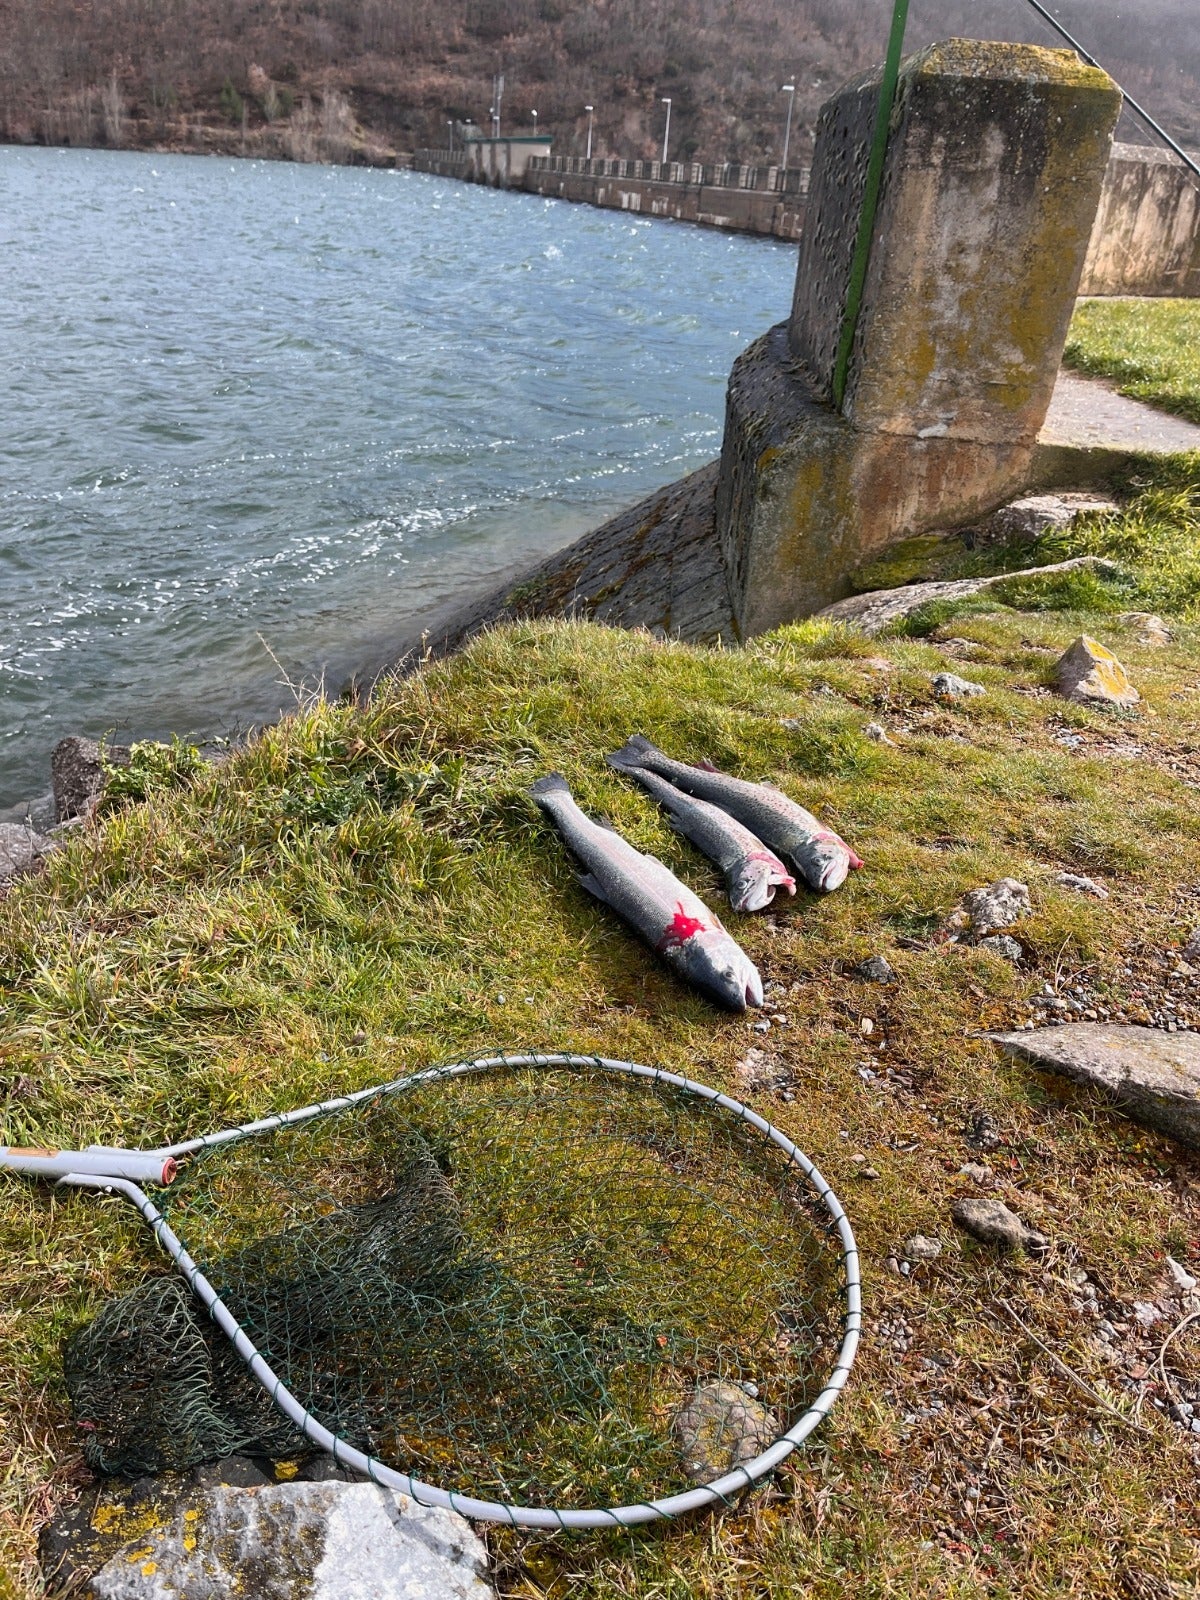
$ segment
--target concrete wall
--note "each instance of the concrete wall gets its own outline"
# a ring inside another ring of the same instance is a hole
[[[1200,296],[1200,181],[1166,150],[1116,144],[1108,166],[1079,291],[1083,295]]]
[[[625,160],[552,157],[548,141],[476,141],[464,151],[424,150],[414,153],[412,168],[471,181],[506,184],[540,195],[794,241],[801,239],[808,204],[809,170]],[[1115,144],[1108,164],[1079,292],[1091,296],[1134,295],[1200,297],[1200,183],[1168,151]]]

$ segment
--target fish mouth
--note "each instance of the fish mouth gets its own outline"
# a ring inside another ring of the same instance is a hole
[[[834,891],[846,881],[850,867],[848,855],[843,855],[829,862],[821,874],[819,881],[820,892],[828,893]]]
[[[756,970],[752,969],[744,978],[744,1009],[762,1007],[764,997],[761,979]]]

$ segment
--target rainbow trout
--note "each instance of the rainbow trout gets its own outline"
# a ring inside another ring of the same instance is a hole
[[[761,910],[772,902],[777,888],[784,888],[790,896],[795,894],[795,881],[782,861],[750,830],[725,811],[710,802],[690,796],[645,767],[630,767],[610,757],[611,763],[646,789],[670,813],[671,825],[693,843],[722,870],[732,910],[741,913]]]
[[[590,820],[576,804],[563,777],[555,772],[536,782],[529,791],[538,806],[553,820],[561,835],[587,871],[578,878],[583,887],[618,913],[678,974],[717,1002],[737,1012],[763,1003],[762,983],[757,969],[711,911],[659,861],[640,852],[613,831]]]
[[[672,760],[641,735],[633,735],[622,749],[607,757],[610,764],[636,778],[640,770],[653,772],[691,795],[707,801],[729,813],[790,864],[812,889],[827,893],[842,885],[850,869],[861,867],[863,862],[838,835],[822,825],[812,814],[771,785],[747,782],[719,772],[708,763],[695,766]]]

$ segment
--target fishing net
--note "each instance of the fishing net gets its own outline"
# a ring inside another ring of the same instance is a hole
[[[577,1065],[568,1070],[514,1069],[431,1080],[304,1123],[201,1150],[156,1204],[260,1352],[305,1408],[340,1440],[421,1481],[510,1504],[560,1508],[639,1503],[676,1493],[758,1453],[813,1402],[842,1338],[846,1279],[838,1233],[803,1169],[735,1112],[666,1084]],[[125,1476],[183,1468],[237,1451],[276,1459],[311,1452],[309,1441],[276,1408],[179,1275],[155,1276],[105,1307],[64,1348],[67,1386],[92,1468]],[[716,1394],[727,1400],[713,1453],[696,1446],[695,1405]],[[729,1415],[729,1393],[747,1396],[741,1414]]]

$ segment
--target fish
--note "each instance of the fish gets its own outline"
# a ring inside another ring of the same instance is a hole
[[[763,1004],[763,987],[757,968],[708,907],[661,862],[637,850],[613,830],[589,819],[577,805],[562,774],[552,772],[532,785],[529,795],[553,823],[586,870],[578,879],[588,892],[609,906],[649,944],[678,975],[718,1003],[738,1013]]]
[[[670,759],[642,735],[633,735],[623,748],[608,757],[609,764],[636,777],[639,768],[655,773],[691,795],[716,805],[752,831],[764,844],[779,855],[812,889],[826,894],[844,883],[849,871],[864,865],[847,843],[804,808],[771,785],[748,782],[723,774],[710,764],[690,765]]]
[[[727,812],[708,801],[690,796],[645,767],[629,767],[613,762],[620,770],[639,783],[671,814],[671,824],[722,869],[732,910],[741,913],[759,911],[771,903],[779,887],[794,896],[797,884],[785,865],[755,834]]]

